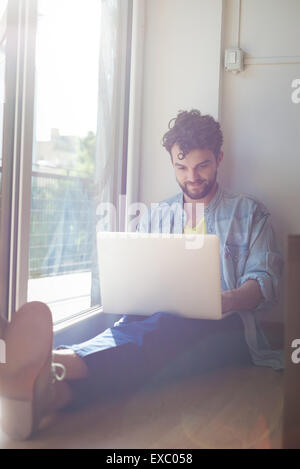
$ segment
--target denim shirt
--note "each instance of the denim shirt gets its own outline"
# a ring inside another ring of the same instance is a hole
[[[263,332],[256,313],[270,309],[278,300],[279,280],[281,275],[283,264],[282,256],[277,247],[275,236],[270,220],[270,215],[264,205],[256,199],[247,195],[229,193],[219,186],[214,197],[204,209],[207,234],[215,234],[219,237],[220,243],[221,273],[221,285],[223,291],[238,288],[249,279],[255,279],[259,283],[263,298],[260,304],[252,311],[237,311],[243,322],[246,341],[254,364],[260,366],[268,366],[274,369],[283,369],[284,365],[283,351],[272,350]],[[143,215],[137,227],[137,231],[151,233],[183,233],[187,215],[183,207],[183,191],[176,195],[159,203],[152,204],[147,213]]]

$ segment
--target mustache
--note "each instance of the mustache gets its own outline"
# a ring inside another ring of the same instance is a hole
[[[187,185],[187,184],[194,185],[201,184],[207,181],[205,180],[198,180],[194,182],[192,182],[188,181],[184,183]]]

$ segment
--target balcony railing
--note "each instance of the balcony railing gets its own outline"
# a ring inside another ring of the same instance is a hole
[[[93,180],[88,178],[76,177],[57,174],[50,174],[39,171],[32,171],[32,180],[30,236],[29,278],[37,278],[67,273],[74,273],[90,271],[92,259],[94,221],[94,202]],[[1,208],[2,167],[0,165],[0,212]]]
[[[94,211],[93,206],[93,179],[54,174],[50,174],[33,170],[32,177],[31,217],[30,232],[30,264],[29,268],[30,278],[42,277],[67,273],[83,272],[91,270],[92,254],[92,244]]]
[[[28,301],[37,300],[46,302],[52,310],[54,322],[60,321],[91,306],[91,282],[93,255],[93,238],[95,231],[94,187],[92,179],[55,174],[38,171],[33,171],[32,176],[29,269]],[[1,208],[2,169],[0,166],[0,212]]]

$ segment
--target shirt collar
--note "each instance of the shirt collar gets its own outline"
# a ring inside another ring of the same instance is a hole
[[[223,191],[219,183],[218,182],[216,194],[214,196],[207,206],[206,206],[204,210],[205,214],[214,211],[219,203],[222,197]]]

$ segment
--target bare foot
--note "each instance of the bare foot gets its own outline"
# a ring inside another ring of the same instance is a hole
[[[50,310],[45,304],[38,302],[32,302],[25,305],[14,313],[12,320],[7,326],[5,331],[6,363],[0,365],[0,389],[2,409],[2,419],[1,423],[4,431],[13,439],[21,440],[29,438],[34,431],[38,429],[39,422],[49,403],[51,386],[53,382],[52,363],[52,349],[53,335],[52,316]]]

